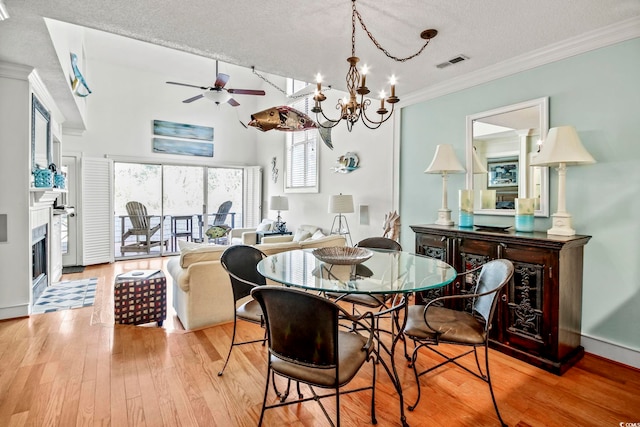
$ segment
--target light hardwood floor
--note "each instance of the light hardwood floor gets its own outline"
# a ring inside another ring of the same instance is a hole
[[[162,327],[113,325],[103,321],[109,316],[93,314],[102,307],[88,307],[10,320],[0,321],[0,426],[246,426],[256,426],[261,408],[266,368],[266,349],[258,344],[236,347],[223,377],[216,376],[228,351],[232,325],[227,324],[195,331],[184,331],[172,313]],[[560,378],[492,350],[490,356],[497,399],[504,419],[510,426],[618,426],[622,423],[640,423],[640,371],[588,355]],[[410,426],[498,426],[487,386],[458,368],[440,369],[421,378],[423,398],[415,412],[406,412]],[[267,410],[264,426],[323,426],[328,424],[316,402]],[[83,273],[65,275],[64,280],[98,276],[100,286],[108,288],[116,274],[131,269],[164,268],[166,261],[158,258],[88,267]],[[398,399],[384,370],[379,368],[376,395],[378,426],[399,426]],[[369,393],[364,392],[344,396],[341,400],[343,426],[369,425]],[[417,388],[412,373],[400,355],[397,362],[408,402],[414,402]],[[239,322],[240,338],[261,336],[263,332],[259,327]],[[367,364],[355,380],[355,386],[370,381],[371,369]],[[425,352],[418,361],[421,366],[432,364],[437,360]],[[333,400],[328,399],[328,407],[334,411]]]

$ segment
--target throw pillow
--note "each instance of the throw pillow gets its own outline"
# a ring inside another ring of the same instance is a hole
[[[292,241],[297,242],[303,241],[310,238],[312,234],[305,230],[297,229]]]
[[[317,230],[311,237],[312,240],[316,240],[321,238],[326,237],[324,233],[320,230]]]
[[[231,229],[229,226],[225,225],[216,225],[218,226],[213,226],[208,229],[205,233],[209,238],[214,239],[223,237],[228,234]]]
[[[264,220],[257,226],[256,231],[271,231],[274,223],[274,221],[266,219],[262,219]]]

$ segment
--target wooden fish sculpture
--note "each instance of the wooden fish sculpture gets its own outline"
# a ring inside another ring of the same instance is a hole
[[[251,115],[251,121],[247,124],[262,131],[268,131],[273,129],[281,131],[303,131],[318,128],[317,124],[307,115],[295,109],[288,106],[277,106],[255,113]]]

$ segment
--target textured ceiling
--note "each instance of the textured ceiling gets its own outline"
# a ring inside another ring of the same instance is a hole
[[[324,0],[320,2],[285,0],[275,2],[208,0],[177,2],[153,0],[85,0],[80,2],[65,0],[4,0],[11,18],[0,22],[0,60],[33,66],[37,69],[66,119],[65,126],[82,128],[81,121],[42,18],[48,18],[101,30],[235,64],[282,76],[309,81],[320,71],[326,83],[343,90],[351,37],[351,0]],[[386,1],[358,0],[357,7],[370,31],[391,54],[402,57],[415,53],[423,43],[418,34],[431,27],[440,32],[420,56],[406,62],[395,62],[377,50],[359,25],[356,30],[356,55],[371,68],[367,83],[374,94],[381,90],[393,73],[398,77],[397,94],[402,96],[589,32],[640,16],[640,0],[392,0]],[[440,70],[435,66],[461,54],[470,57],[467,61]],[[139,56],[119,50],[122,61],[140,62]],[[86,52],[89,61],[93,52]]]

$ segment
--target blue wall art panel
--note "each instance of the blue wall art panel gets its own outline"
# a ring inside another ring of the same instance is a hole
[[[210,127],[172,122],[159,120],[153,120],[153,131],[154,135],[193,139],[207,141],[213,141],[213,133],[214,129]]]
[[[161,138],[153,138],[153,152],[158,153],[196,156],[209,157],[213,157],[213,143],[200,142],[176,140]]]

